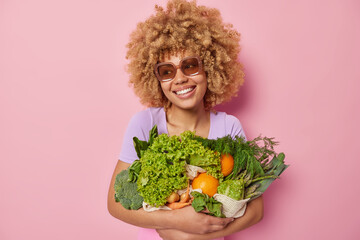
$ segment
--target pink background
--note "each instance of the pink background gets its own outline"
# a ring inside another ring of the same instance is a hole
[[[106,202],[109,181],[118,156],[127,122],[134,113],[143,109],[127,84],[128,76],[124,70],[126,47],[129,34],[141,20],[153,13],[153,7],[156,2],[162,4],[166,1],[62,0],[1,0],[0,6],[0,239],[135,239],[137,229],[113,218],[107,213]],[[240,58],[246,69],[246,83],[232,102],[218,108],[235,115],[240,119],[250,140],[260,134],[276,137],[280,144],[276,150],[286,152],[286,162],[292,166],[265,192],[265,217],[259,224],[225,239],[277,239],[360,239],[360,218],[359,158],[360,48],[360,2],[355,0],[293,1],[277,0],[267,1],[203,0],[198,2],[219,8],[226,22],[231,22],[242,34],[242,50]]]

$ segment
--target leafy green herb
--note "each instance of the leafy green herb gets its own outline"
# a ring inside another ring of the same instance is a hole
[[[128,181],[131,182],[136,182],[138,178],[141,168],[141,164],[139,160],[135,160],[129,168],[129,176]]]
[[[158,132],[157,125],[153,125],[155,126],[150,130],[149,135],[149,140],[148,142],[149,146],[152,145],[153,142],[156,137],[158,137]]]
[[[256,192],[251,195],[247,196],[247,198],[255,199],[261,195],[277,177],[278,177],[282,174],[281,173],[289,166],[284,164],[284,160],[285,156],[284,153],[279,153],[278,155],[273,157],[273,158],[268,164],[272,166],[271,168],[267,170],[264,176],[257,179],[252,180],[251,184],[249,186],[250,189],[255,183],[259,186],[256,188]]]
[[[143,152],[147,150],[149,146],[151,146],[154,140],[158,135],[157,125],[153,125],[155,126],[150,130],[149,135],[149,140],[148,142],[140,140],[136,137],[133,137],[134,146],[138,157],[141,158],[143,154]]]
[[[198,212],[205,210],[208,210],[209,212],[208,214],[213,216],[220,217],[225,217],[223,213],[221,211],[222,204],[211,197],[211,199],[208,195],[193,191],[191,194],[194,198],[192,202],[192,205],[195,211]]]
[[[228,153],[232,155],[234,159],[234,166],[231,174],[226,177],[224,181],[233,180],[243,180],[245,185],[245,194],[243,197],[247,198],[249,197],[253,199],[261,195],[267,188],[288,166],[284,164],[284,159],[285,155],[281,153],[277,156],[273,148],[278,144],[273,138],[263,137],[260,136],[251,141],[246,141],[240,137],[231,138],[231,136],[227,136],[213,140],[203,138],[196,136],[195,139],[201,143],[205,147],[221,153]],[[230,189],[223,186],[220,191],[226,191],[223,189]],[[248,188],[252,188],[249,191]]]

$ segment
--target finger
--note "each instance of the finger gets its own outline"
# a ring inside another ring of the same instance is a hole
[[[206,209],[204,210],[202,210],[201,213],[210,213],[210,211]]]
[[[221,230],[225,228],[228,224],[234,220],[233,218],[220,218],[214,217],[214,219],[208,219],[208,223],[206,231],[207,233],[211,233],[212,232]]]
[[[213,225],[221,225],[225,226],[231,222],[234,221],[234,218],[223,218],[213,217],[210,221],[209,223]]]
[[[227,226],[225,225],[210,225],[208,228],[207,234],[208,233],[209,233],[222,230],[223,229]]]
[[[223,221],[224,224],[226,225],[234,221],[236,219],[232,218],[224,218]]]

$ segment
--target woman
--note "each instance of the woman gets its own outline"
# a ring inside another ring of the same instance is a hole
[[[167,5],[167,10],[156,5],[156,13],[144,22],[138,24],[137,29],[132,33],[128,48],[127,57],[130,61],[128,68],[130,75],[130,82],[134,88],[135,93],[140,97],[142,103],[150,107],[136,114],[131,120],[125,134],[122,150],[111,181],[108,198],[108,208],[111,215],[125,222],[144,228],[156,229],[158,236],[154,230],[141,230],[139,239],[175,239],[211,239],[220,238],[241,230],[250,226],[261,220],[263,213],[263,201],[261,196],[249,203],[244,216],[236,219],[228,218],[218,218],[195,212],[191,206],[171,211],[157,211],[149,213],[141,209],[137,210],[126,210],[120,204],[115,202],[113,185],[117,174],[128,167],[137,157],[132,140],[134,136],[142,140],[148,140],[149,130],[156,124],[158,128],[159,134],[178,135],[186,130],[195,131],[197,135],[213,139],[227,135],[238,136],[245,136],[240,123],[235,117],[222,112],[216,112],[212,110],[214,106],[228,100],[236,94],[243,81],[244,76],[241,65],[237,61],[239,50],[239,33],[223,23],[218,10],[196,5],[196,2],[188,2],[184,0],[170,0]]]

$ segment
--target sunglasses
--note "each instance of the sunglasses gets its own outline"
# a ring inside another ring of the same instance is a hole
[[[164,62],[156,64],[154,70],[156,76],[159,81],[164,82],[170,81],[174,79],[176,75],[177,71],[177,69],[180,69],[185,76],[194,76],[199,74],[202,70],[202,63],[199,57],[197,56],[191,56],[183,58],[180,62],[178,66],[177,66],[171,62]]]

